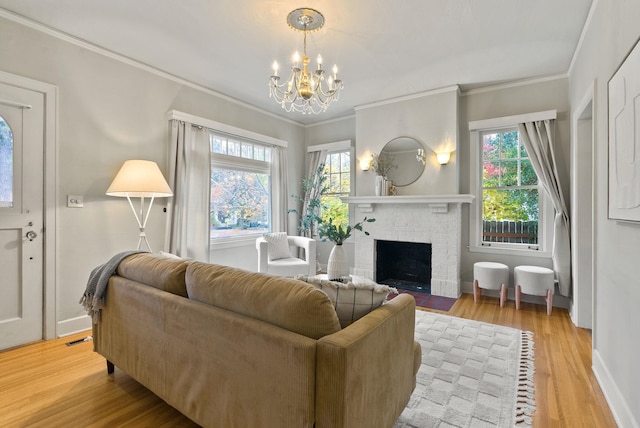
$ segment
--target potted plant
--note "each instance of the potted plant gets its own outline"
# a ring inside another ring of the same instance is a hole
[[[300,215],[298,230],[302,236],[313,237],[317,234],[317,225],[322,222],[320,215],[321,199],[324,194],[328,190],[327,177],[324,173],[325,164],[321,162],[312,177],[302,179],[302,196],[298,195],[290,195],[302,203],[302,210],[293,209],[289,209],[288,212]]]
[[[335,243],[329,256],[327,268],[327,273],[330,280],[335,279],[339,279],[349,274],[349,269],[342,245],[345,240],[349,238],[354,230],[360,231],[369,236],[369,232],[365,231],[363,227],[363,223],[370,223],[375,221],[375,219],[366,217],[361,221],[352,226],[334,223],[333,219],[329,219],[329,221],[320,223],[318,229],[319,237],[324,241],[329,240]]]
[[[388,193],[388,179],[387,175],[391,169],[395,168],[394,157],[389,154],[384,152],[380,154],[372,154],[372,160],[371,167],[376,174],[375,192],[377,196],[386,196]]]
[[[395,167],[394,161],[394,157],[387,153],[376,154],[374,153],[372,157],[371,167],[376,174],[385,178],[386,178],[389,171]]]

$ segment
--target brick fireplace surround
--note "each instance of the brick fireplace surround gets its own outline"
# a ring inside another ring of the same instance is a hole
[[[377,220],[372,223],[366,223],[365,230],[369,232],[369,237],[362,233],[355,233],[355,263],[353,274],[376,279],[375,265],[376,267],[375,241],[380,240],[429,243],[432,245],[432,261],[431,294],[439,296],[458,298],[461,293],[460,267],[461,251],[461,218],[462,204],[469,203],[474,199],[472,195],[457,194],[453,195],[414,196],[350,197],[342,199],[355,206],[355,219],[360,220],[365,216]]]

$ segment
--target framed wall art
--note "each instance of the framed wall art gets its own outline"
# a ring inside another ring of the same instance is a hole
[[[608,218],[616,220],[640,222],[640,43],[637,43],[608,82],[608,104],[609,150],[608,198]]]

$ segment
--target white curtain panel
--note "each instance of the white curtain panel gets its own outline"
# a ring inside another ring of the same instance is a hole
[[[568,297],[571,293],[571,267],[570,244],[570,230],[569,217],[559,180],[555,159],[553,143],[555,124],[555,120],[544,120],[519,124],[519,131],[528,154],[541,185],[545,190],[552,201],[555,209],[554,234],[552,253],[553,265],[559,287],[560,294]]]
[[[272,230],[276,232],[288,232],[287,220],[288,204],[288,166],[287,149],[283,147],[274,146],[271,167],[272,193]]]
[[[314,175],[320,164],[324,162],[327,156],[328,150],[321,150],[319,151],[308,152],[308,166],[307,175],[308,179],[317,178]],[[310,188],[304,196],[303,206],[301,211],[302,215],[306,214],[308,207],[309,201],[318,197],[318,195],[312,193],[314,186],[311,190]],[[315,231],[305,232],[305,236],[310,238],[314,236],[317,231],[313,230]]]
[[[205,262],[209,262],[210,224],[210,151],[209,130],[183,121],[171,120],[169,164],[168,182],[174,193],[167,207],[169,217],[165,237],[165,250],[182,257]]]

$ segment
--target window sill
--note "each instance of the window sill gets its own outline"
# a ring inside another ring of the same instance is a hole
[[[472,246],[468,246],[469,252],[485,253],[490,254],[507,255],[524,257],[551,258],[552,256],[551,251],[533,250],[526,249],[520,248],[510,248],[502,246],[501,247],[491,246],[478,246],[474,245]]]
[[[210,240],[210,250],[212,251],[225,249],[230,248],[242,247],[249,246],[253,245],[254,247],[257,238],[263,235],[258,235],[252,236],[233,238],[219,238]]]

